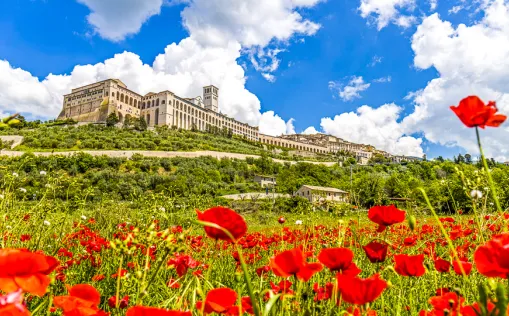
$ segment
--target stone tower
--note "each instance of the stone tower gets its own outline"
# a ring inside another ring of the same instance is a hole
[[[219,104],[218,97],[218,93],[219,89],[212,85],[208,85],[210,86],[205,86],[203,89],[203,101],[206,109],[213,110],[211,111],[218,112],[218,102]]]

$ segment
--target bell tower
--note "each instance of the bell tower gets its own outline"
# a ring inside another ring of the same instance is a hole
[[[203,87],[203,100],[205,108],[211,110],[215,112],[218,112],[218,93],[219,89],[212,85],[207,86]]]

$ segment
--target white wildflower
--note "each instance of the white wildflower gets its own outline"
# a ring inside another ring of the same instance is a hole
[[[14,172],[12,174],[14,177],[18,177],[18,174],[15,172]]]
[[[6,227],[8,230],[12,229],[12,226],[8,225]]]
[[[474,199],[481,199],[483,195],[481,191],[477,190],[472,190],[470,194],[470,196]]]
[[[87,218],[85,215],[81,215],[81,219],[84,220],[88,219]]]
[[[166,212],[166,209],[163,207],[159,207],[159,211],[164,212]]]
[[[42,223],[46,226],[50,226],[52,224],[48,221],[46,220]]]
[[[0,194],[0,199],[4,199],[4,195],[2,194]]]
[[[51,185],[48,183],[46,183],[45,186],[47,188],[51,188]]]
[[[44,175],[43,176],[47,174],[47,172],[42,170],[40,171],[40,175]]]
[[[296,220],[295,224],[298,225],[302,225],[303,221],[302,223],[302,220]]]
[[[28,191],[24,188],[19,188],[20,191],[24,193],[25,193]]]

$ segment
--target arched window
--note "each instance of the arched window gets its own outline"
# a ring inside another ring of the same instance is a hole
[[[165,105],[163,104],[165,104],[165,100],[163,99],[161,102],[161,104]]]
[[[159,123],[159,109],[158,107],[155,111],[155,116],[154,121],[155,125],[158,125]]]
[[[116,95],[114,94],[116,93],[112,92],[111,95],[113,97]]]
[[[155,105],[155,100],[152,100],[151,107],[154,107]]]
[[[145,109],[146,104],[144,101],[142,104],[142,109]]]
[[[134,103],[134,107],[138,108],[137,107],[137,104],[138,106],[137,101],[135,98]]]
[[[124,94],[121,94],[120,98],[120,102],[124,102]]]
[[[159,106],[159,97],[156,101],[156,106]],[[157,123],[156,124],[157,126]]]
[[[119,94],[117,91],[116,98],[117,102],[119,99]]]
[[[130,97],[129,104],[130,105],[132,106],[133,104],[133,99],[134,98]]]

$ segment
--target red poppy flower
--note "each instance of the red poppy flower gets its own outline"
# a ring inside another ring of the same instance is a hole
[[[333,294],[334,284],[330,282],[327,282],[324,287],[320,287],[318,283],[313,284],[313,290],[316,294],[314,300],[315,301],[327,300],[331,298]]]
[[[344,248],[328,248],[326,249],[322,249],[318,257],[318,260],[332,271],[339,271],[342,273],[351,275],[356,276],[362,271],[352,262],[354,254],[350,249]]]
[[[457,260],[453,260],[453,268],[456,274],[461,275],[463,274],[461,268],[462,267],[466,275],[468,275],[471,273],[472,267],[473,266],[472,263],[465,261],[460,260],[460,262],[459,264]],[[461,262],[461,267],[460,265]]]
[[[208,292],[203,306],[201,301],[197,302],[196,306],[198,310],[204,310],[205,314],[217,313],[220,314],[225,313],[232,309],[239,308],[235,306],[237,298],[237,294],[234,290],[227,288],[220,288],[218,289],[214,289]]]
[[[128,309],[126,316],[192,316],[191,312],[187,311],[187,312],[167,310],[153,307],[137,306],[136,307],[132,307]]]
[[[449,272],[451,264],[450,263],[450,262],[441,258],[437,258],[436,260],[435,258],[434,264],[435,268],[438,272],[445,273]]]
[[[488,277],[494,277],[509,278],[509,233],[504,233],[499,235],[493,236],[491,240],[484,245],[479,247],[474,254],[474,259],[478,272]]]
[[[244,311],[245,312],[251,315],[254,315],[254,311],[253,309],[251,300],[249,296],[246,296],[241,298],[241,303],[243,312],[239,313],[242,315]]]
[[[34,253],[21,249],[7,249],[0,249],[0,290],[7,293],[14,292],[21,288],[24,291],[39,296],[44,295],[51,279],[48,276],[59,264],[58,260],[53,257],[38,253]]]
[[[448,315],[450,311],[455,311],[450,315],[459,315],[458,312],[460,308],[464,301],[464,298],[460,297],[454,292],[449,292],[440,296],[430,297],[429,302],[434,308],[431,313],[420,313],[426,315]]]
[[[394,224],[403,222],[405,219],[406,212],[402,210],[397,209],[393,204],[389,206],[375,206],[369,209],[368,214],[368,218],[373,222],[379,224],[378,232],[383,232],[386,227]]]
[[[388,246],[386,243],[382,243],[375,241],[371,241],[370,243],[363,247],[365,253],[371,263],[377,263],[384,262],[386,259],[387,254],[388,250]]]
[[[395,269],[397,273],[403,276],[414,276],[418,277],[424,275],[425,271],[423,263],[424,259],[424,254],[416,255],[411,255],[401,254],[394,257],[396,263],[395,265]]]
[[[125,309],[127,306],[128,308],[129,296],[127,295],[125,296],[119,300],[119,308],[121,309]],[[116,308],[117,299],[115,295],[108,299],[108,306],[111,308]]]
[[[450,107],[458,117],[464,125],[470,128],[479,126],[484,129],[485,126],[498,127],[508,118],[504,115],[496,114],[497,110],[496,103],[491,101],[486,105],[478,96],[470,96],[462,100],[461,99],[459,106],[452,106]]]
[[[0,297],[0,315],[15,316],[30,316],[30,312],[26,308],[23,303],[23,299],[22,290],[20,289],[16,291]]]
[[[229,232],[235,239],[238,239],[244,235],[247,231],[247,225],[243,217],[234,211],[230,209],[223,207],[215,207],[209,209],[204,212],[196,211],[198,218],[201,221],[213,223],[218,225]],[[205,226],[204,228],[206,233],[210,238],[230,241],[231,239],[224,232],[219,229],[214,228]]]
[[[285,251],[270,259],[270,265],[274,273],[278,276],[284,277],[288,277],[294,275],[300,280],[307,281],[316,273],[322,270],[323,266],[319,263],[307,263],[301,249],[298,247],[291,250]]]
[[[197,267],[198,267],[199,263],[190,256],[189,255],[185,255],[175,254],[175,257],[169,260],[167,264],[172,267],[176,269],[177,275],[180,277],[184,276],[187,273],[188,269],[193,269]]]
[[[371,302],[377,299],[386,288],[388,284],[376,274],[370,278],[362,279],[361,278],[343,274],[337,274],[338,290],[342,296],[342,300],[355,305],[363,305]]]
[[[65,296],[55,296],[53,302],[57,308],[63,309],[64,315],[101,315],[98,305],[100,304],[100,294],[93,286],[86,284],[79,284],[68,288],[69,295]]]

